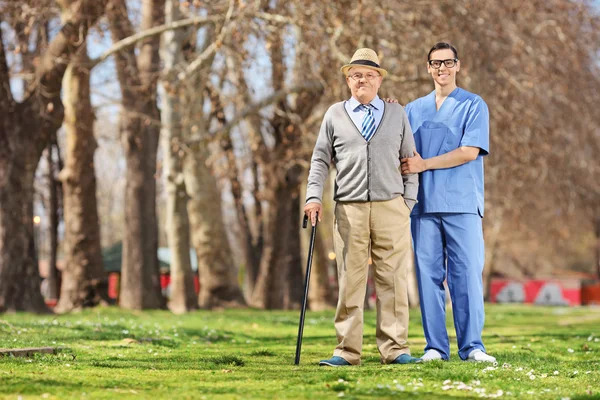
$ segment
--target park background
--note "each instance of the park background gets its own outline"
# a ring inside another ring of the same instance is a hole
[[[228,308],[241,308],[251,315],[261,309],[297,310],[302,298],[308,234],[300,228],[305,185],[311,153],[324,112],[330,104],[350,97],[340,69],[358,47],[375,48],[388,75],[380,90],[381,97],[394,97],[403,105],[433,90],[425,65],[428,50],[437,41],[449,41],[458,48],[461,64],[458,85],[482,96],[490,108],[490,154],[485,161],[486,214],[484,219],[486,299],[491,300],[493,279],[506,279],[520,287],[510,291],[509,301],[536,300],[521,290],[532,281],[537,289],[548,282],[581,292],[600,280],[600,155],[599,3],[581,0],[507,1],[303,1],[39,0],[35,1],[0,1],[0,308],[0,312],[50,312],[61,314],[112,304],[124,310],[168,309],[179,316],[199,308],[209,310],[193,313],[207,320]],[[326,201],[324,221],[318,228],[309,299],[310,310],[332,314],[337,292],[332,254],[332,201]],[[418,314],[418,298],[413,277],[409,299]],[[324,197],[332,198],[331,179]]]

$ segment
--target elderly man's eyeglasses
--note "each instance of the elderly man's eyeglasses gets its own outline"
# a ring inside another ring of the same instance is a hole
[[[358,81],[362,79],[363,77],[370,81],[382,75],[374,73],[368,73],[364,75],[361,73],[354,73],[350,75],[347,75],[355,81]]]
[[[432,59],[434,60],[429,60],[428,63],[431,67],[435,69],[439,69],[443,63],[447,68],[451,68],[455,66],[458,59],[452,59],[438,60]]]

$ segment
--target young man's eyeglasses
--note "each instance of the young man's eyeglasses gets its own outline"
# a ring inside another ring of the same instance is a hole
[[[439,69],[443,63],[447,68],[451,68],[455,66],[458,59],[453,59],[437,60],[433,59],[428,61],[428,63],[431,67],[435,69]]]
[[[350,75],[347,75],[354,80],[357,81],[361,80],[363,77],[370,81],[382,75],[374,73],[368,73],[364,75],[361,73],[354,73]]]

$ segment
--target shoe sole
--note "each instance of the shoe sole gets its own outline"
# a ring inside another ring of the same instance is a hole
[[[351,364],[336,364],[325,362],[319,362],[319,366],[323,366],[338,367],[351,366]]]

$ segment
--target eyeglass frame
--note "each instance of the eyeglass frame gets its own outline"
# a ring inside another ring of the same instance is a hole
[[[356,72],[352,74],[348,74],[347,77],[350,78],[356,82],[360,81],[363,77],[368,81],[374,80],[375,78],[383,76],[379,73],[375,74],[376,73],[367,72],[369,73],[364,74],[357,72]],[[355,78],[354,76],[356,75],[361,75],[361,77],[359,78]],[[370,78],[368,77],[369,75],[373,77]]]
[[[447,68],[452,68],[456,66],[459,60],[458,58],[453,58],[451,59],[446,59],[442,60],[434,59],[428,60],[428,65],[432,68],[437,69],[441,68],[442,64]],[[440,63],[441,64],[437,67],[433,66],[431,63],[435,61],[439,61]],[[449,66],[445,63],[448,62],[452,60],[453,64],[452,66]]]

